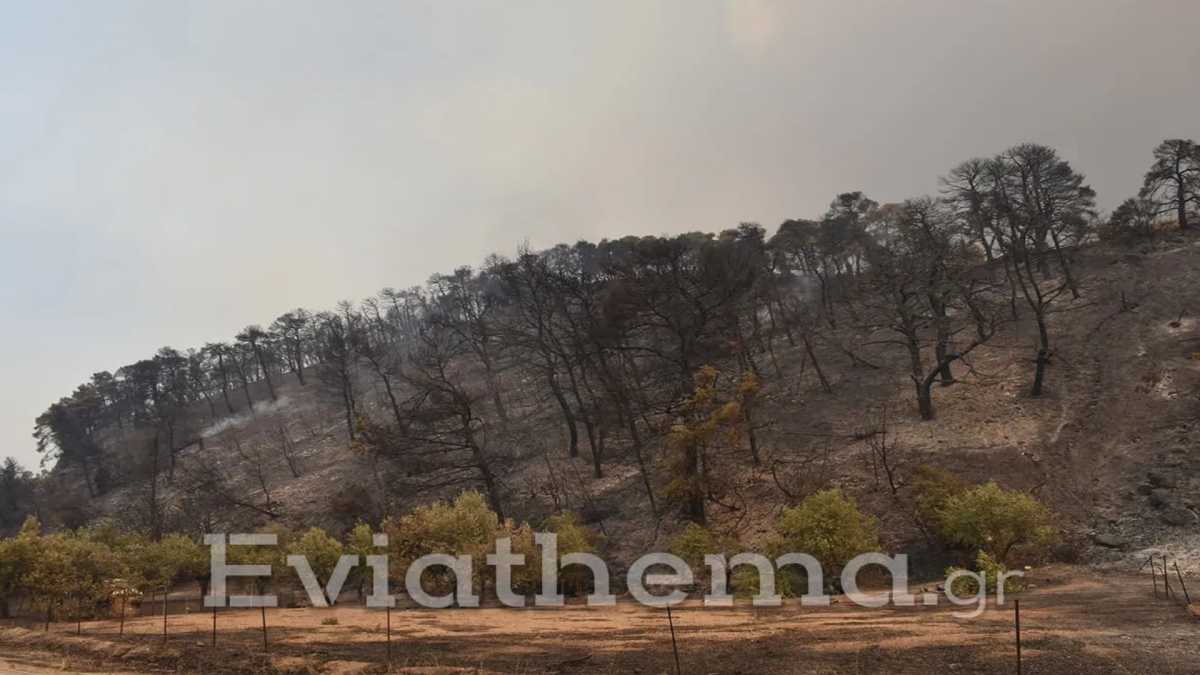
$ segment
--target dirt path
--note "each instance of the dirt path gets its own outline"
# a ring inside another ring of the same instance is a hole
[[[707,609],[690,602],[674,612],[683,673],[923,674],[945,670],[955,673],[1012,673],[1015,666],[1011,606],[992,608],[973,621],[953,617],[954,607],[869,609],[840,605],[821,610],[789,604],[779,609]],[[674,670],[666,613],[625,603],[614,608],[410,610],[392,612],[393,662],[398,667],[470,669],[509,673],[666,673]],[[1025,674],[1151,673],[1165,675],[1200,673],[1200,625],[1180,606],[1153,599],[1147,577],[1098,577],[1076,568],[1039,574],[1032,589],[1021,595]],[[211,615],[171,616],[172,640],[163,648],[160,620],[149,617],[129,622],[123,639],[110,621],[84,624],[84,640],[104,646],[111,658],[117,645],[137,646],[138,652],[108,660],[119,667],[141,670],[142,658],[154,658],[154,668],[192,672],[262,672],[268,662],[281,670],[320,672],[382,669],[385,659],[385,614],[356,607],[338,607],[326,610],[278,609],[267,611],[271,657],[262,656],[261,616],[255,611],[226,610],[218,614],[218,646],[215,651],[205,646],[211,638]],[[29,640],[38,634],[0,632],[0,654],[15,640]],[[50,631],[60,641],[73,640],[61,626]]]

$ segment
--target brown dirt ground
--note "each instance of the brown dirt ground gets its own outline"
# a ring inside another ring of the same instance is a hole
[[[755,609],[743,603],[732,609],[706,609],[691,601],[673,611],[683,673],[923,674],[939,671],[968,674],[1015,673],[1015,653],[1012,606],[991,607],[978,619],[958,619],[945,601],[938,607],[869,609],[840,604],[819,610],[790,603],[779,609]],[[162,643],[160,617],[127,620],[124,637],[118,637],[115,621],[85,622],[82,637],[74,637],[74,624],[55,624],[47,635],[34,627],[0,629],[0,672],[201,672],[224,673],[301,672],[383,672],[386,659],[385,614],[350,605],[327,609],[268,609],[269,656],[264,655],[258,610],[221,610],[218,615],[218,648],[210,649],[211,614],[170,615],[170,640]],[[625,601],[616,608],[567,607],[559,609],[395,610],[392,614],[394,672],[603,673],[668,673],[674,670],[667,614]],[[1154,599],[1148,576],[1100,576],[1083,568],[1053,567],[1029,576],[1033,586],[1021,595],[1024,672],[1032,675],[1122,673],[1168,675],[1200,672],[1200,625],[1180,603]],[[337,625],[320,623],[335,617]]]

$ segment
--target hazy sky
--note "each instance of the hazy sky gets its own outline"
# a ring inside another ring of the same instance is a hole
[[[162,345],[184,348],[223,337],[300,305],[318,310],[392,286],[406,286],[528,240],[534,246],[624,234],[714,230],[753,220],[772,228],[787,217],[817,216],[838,191],[861,189],[882,202],[936,191],[938,177],[957,161],[1030,140],[1053,145],[1090,179],[1106,209],[1136,190],[1154,144],[1164,137],[1200,137],[1200,1],[1162,0],[824,2],[690,1],[412,2],[51,2],[30,0],[0,4],[0,454],[37,464],[30,433],[34,416],[93,373],[149,356]]]

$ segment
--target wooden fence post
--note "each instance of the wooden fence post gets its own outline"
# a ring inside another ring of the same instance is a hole
[[[1021,636],[1020,617],[1019,600],[1014,600],[1015,631],[1016,641],[1017,665],[1017,675],[1022,675],[1023,670]]]
[[[1183,578],[1180,570],[1177,563],[1173,563],[1174,568],[1177,574],[1177,577],[1180,583],[1181,588],[1184,594],[1185,601],[1188,607],[1192,606],[1191,605],[1190,596],[1186,588],[1186,585]]]
[[[671,636],[675,665],[675,669],[676,675],[681,675],[681,671],[679,654],[677,646],[675,631],[673,623],[673,618],[670,604],[667,604],[666,607]]]
[[[264,652],[269,652],[266,618],[266,606],[260,607],[261,611]]]

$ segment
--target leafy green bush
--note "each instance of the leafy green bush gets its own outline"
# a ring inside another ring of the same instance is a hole
[[[365,563],[365,556],[383,553],[376,550],[373,541],[374,533],[370,525],[359,521],[347,534],[343,549],[347,554],[356,555],[362,558],[349,575],[347,583],[355,588],[360,599],[364,596],[366,587],[369,582],[372,573],[371,569]]]
[[[987,593],[995,593],[999,585],[999,578],[1009,570],[1006,566],[983,551],[979,551],[976,557],[974,571],[983,577]],[[976,576],[960,575],[952,581],[951,590],[956,597],[966,597],[976,595],[980,589]],[[1019,577],[1010,577],[1005,579],[1004,590],[1006,594],[1023,590],[1024,584]],[[947,578],[963,568],[951,567],[946,570]]]
[[[505,524],[504,532],[499,535],[510,537],[512,541],[512,553],[525,555],[525,564],[513,568],[513,590],[519,593],[529,594],[541,592],[541,552],[536,545],[533,529],[527,524],[514,525],[510,522]],[[598,542],[597,535],[578,522],[578,517],[571,512],[549,517],[543,524],[542,531],[557,534],[557,553],[560,558],[573,553],[595,553]],[[594,588],[590,570],[582,566],[573,565],[559,571],[559,592],[571,595],[580,595]],[[555,589],[543,589],[548,593]]]
[[[1004,490],[993,481],[963,491],[947,498],[937,513],[943,536],[948,540],[971,550],[982,550],[1001,564],[1006,564],[1013,549],[1020,546],[1038,549],[1055,542],[1056,536],[1050,512],[1041,502],[1024,492]]]
[[[273,546],[258,546],[230,545],[227,550],[227,563],[241,565],[269,565],[272,569],[272,576],[250,577],[248,583],[254,594],[264,594],[269,587],[279,588],[285,580],[282,573],[285,565],[285,556],[293,541],[293,533],[284,526],[272,523],[259,533],[276,535],[277,543]],[[230,580],[230,583],[235,583],[239,580]]]
[[[420,557],[432,553],[472,556],[475,588],[481,588],[487,552],[492,550],[496,538],[503,530],[499,517],[489,507],[485,498],[476,491],[463,492],[453,503],[437,503],[421,507],[406,515],[385,521],[382,528],[389,534],[390,572],[392,578],[402,582],[409,566]],[[447,569],[436,567],[425,571],[422,582],[428,592],[445,593],[454,586],[453,576]]]
[[[685,529],[669,541],[669,552],[683,559],[692,570],[696,586],[702,588],[711,585],[710,571],[703,560],[706,554],[722,554],[729,556],[737,552],[734,548],[735,543],[730,537],[724,536],[696,523],[689,523]]]
[[[968,484],[956,475],[944,469],[922,464],[915,469],[910,480],[914,493],[913,516],[918,526],[928,538],[939,535],[942,529],[940,513],[948,499],[961,493],[968,488]]]
[[[320,528],[312,527],[306,531],[288,546],[287,554],[304,556],[308,562],[319,583],[324,587],[332,574],[343,552],[343,544]],[[294,575],[294,568],[289,568]]]
[[[860,511],[855,500],[836,488],[818,492],[806,498],[797,506],[783,511],[776,523],[776,533],[769,547],[773,557],[790,552],[808,553],[818,560],[827,574],[839,573],[849,560],[860,554],[879,550],[878,525],[875,518]]]
[[[9,618],[9,601],[17,596],[24,588],[24,578],[33,562],[33,543],[40,535],[40,525],[35,517],[30,516],[25,522],[18,536],[11,539],[0,540],[0,618]]]
[[[71,610],[80,610],[89,615],[93,613],[96,603],[108,597],[107,581],[121,574],[123,562],[106,546],[68,532],[54,535],[32,537],[20,536],[27,554],[18,585],[31,593],[38,604],[44,603],[49,612],[68,603]]]

